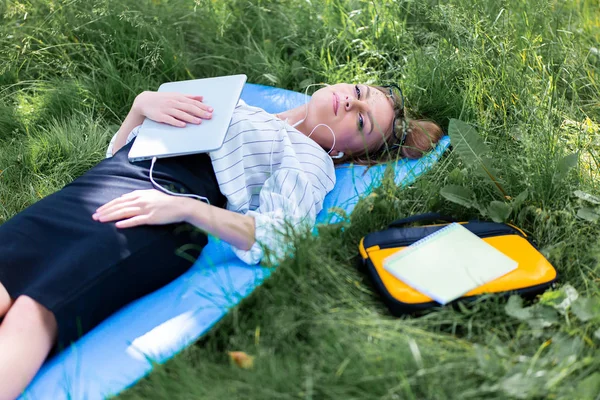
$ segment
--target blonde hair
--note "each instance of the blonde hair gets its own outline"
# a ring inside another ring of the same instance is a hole
[[[393,106],[394,118],[393,125],[389,131],[385,132],[383,141],[376,149],[370,149],[366,148],[362,152],[347,155],[339,159],[334,159],[334,164],[338,164],[352,162],[357,164],[371,166],[397,160],[401,158],[417,159],[427,152],[434,148],[443,135],[443,131],[439,125],[433,121],[429,120],[421,119],[416,120],[407,118],[402,95],[398,96],[391,96],[388,88],[379,86],[372,86],[386,95],[391,101]]]

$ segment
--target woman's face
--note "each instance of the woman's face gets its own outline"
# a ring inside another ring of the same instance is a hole
[[[346,84],[342,83],[323,88],[314,93],[309,101],[308,114],[305,123],[309,134],[317,124],[327,124],[335,134],[335,146],[330,154],[335,155],[341,151],[347,154],[363,152],[367,149],[372,150],[378,147],[391,130],[394,116],[394,112],[391,100],[379,90],[363,84]],[[323,126],[318,126],[310,136],[327,151],[333,146],[333,137],[330,130]]]

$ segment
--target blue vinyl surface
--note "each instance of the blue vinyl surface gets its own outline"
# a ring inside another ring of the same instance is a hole
[[[152,371],[152,362],[163,363],[211,329],[228,311],[248,295],[270,275],[271,269],[248,266],[239,260],[224,242],[212,238],[191,269],[170,284],[124,307],[68,349],[45,363],[21,399],[94,400],[119,393]],[[317,218],[317,223],[332,223],[342,218],[337,214],[328,212],[328,208],[335,206],[343,209],[349,214],[359,200],[381,181],[385,166],[372,166],[364,176],[365,167],[344,164],[336,168],[337,186],[325,197],[324,208]],[[261,107],[271,114],[304,104],[308,97],[296,92],[254,84],[246,84],[241,97],[250,105]],[[449,137],[444,137],[433,152],[419,160],[401,160],[396,167],[396,184],[409,185],[438,160],[450,144]]]

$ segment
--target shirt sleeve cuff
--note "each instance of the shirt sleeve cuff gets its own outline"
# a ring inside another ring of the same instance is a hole
[[[262,247],[256,242],[252,246],[249,250],[242,250],[232,246],[231,247],[233,251],[239,259],[249,265],[256,265],[260,262],[264,255]]]
[[[113,156],[113,151],[114,143],[118,134],[118,132],[113,135],[113,136],[111,140],[107,149],[106,156],[106,158],[109,158]],[[139,126],[134,127],[126,139],[126,145],[138,135],[140,126],[142,125],[137,125]]]
[[[110,158],[113,156],[112,152],[115,140],[116,140],[117,134],[118,132],[113,135],[112,139],[111,139],[106,152],[106,157],[104,158]]]
[[[277,240],[276,226],[278,225],[273,218],[255,211],[249,211],[245,214],[255,218],[255,242],[249,250],[242,250],[232,246],[233,251],[239,259],[250,265],[254,265],[259,264],[262,260],[266,266],[273,267],[278,265],[288,255],[292,254],[293,247]]]

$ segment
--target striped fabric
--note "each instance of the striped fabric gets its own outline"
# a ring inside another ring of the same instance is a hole
[[[335,185],[335,170],[331,158],[318,144],[285,122],[259,108],[253,107],[240,100],[234,112],[223,146],[219,149],[209,153],[221,191],[227,198],[227,209],[254,217],[256,229],[255,236],[256,241],[250,250],[246,251],[232,247],[233,252],[243,261],[251,265],[257,264],[266,256],[268,262],[274,265],[292,250],[286,244],[286,235],[290,234],[301,225],[312,227],[323,206],[324,197]],[[135,127],[128,136],[127,143],[137,135],[139,127]],[[106,157],[111,157],[116,133],[107,150]]]

